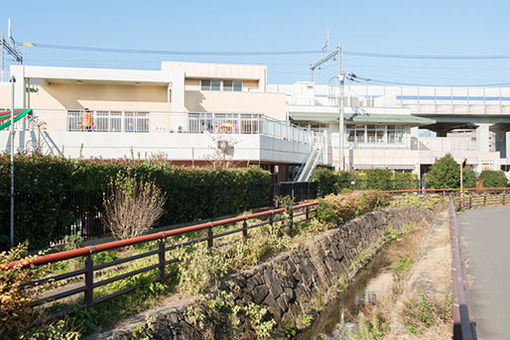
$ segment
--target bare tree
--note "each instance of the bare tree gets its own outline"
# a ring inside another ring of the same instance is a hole
[[[115,179],[110,181],[107,192],[104,196],[103,201],[106,222],[110,228],[115,239],[125,239],[138,236],[148,231],[155,222],[160,218],[164,211],[163,207],[166,200],[165,196],[157,186],[152,182],[147,182],[142,178],[138,179],[134,176],[121,174],[119,173]]]

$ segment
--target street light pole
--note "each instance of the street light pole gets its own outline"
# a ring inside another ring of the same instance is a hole
[[[344,82],[343,59],[343,46],[341,43],[338,47],[339,51],[338,66],[339,92],[339,99],[338,103],[339,107],[339,160],[338,171],[342,171],[345,170],[344,142]]]
[[[15,85],[16,78],[12,75],[10,79],[11,85],[11,101],[10,138],[10,172],[11,176],[10,205],[10,242],[11,248],[14,247],[14,141],[15,137],[14,124],[14,107]]]

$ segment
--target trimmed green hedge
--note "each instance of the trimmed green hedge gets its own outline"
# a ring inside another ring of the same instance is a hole
[[[48,156],[15,155],[15,189],[16,193],[15,212],[15,238],[17,242],[29,239],[31,248],[36,249],[47,246],[49,241],[58,239],[69,232],[68,226],[80,219],[80,211],[102,212],[102,195],[109,180],[119,172],[128,172],[152,181],[166,193],[165,213],[159,221],[160,226],[220,216],[240,212],[246,209],[268,205],[271,186],[271,176],[269,172],[254,168],[229,169],[211,168],[191,168],[175,167],[164,161],[92,160],[73,160]],[[0,158],[0,248],[5,248],[9,240],[9,207],[10,175],[8,155],[2,154]]]
[[[508,180],[504,172],[502,171],[487,170],[483,170],[479,175],[479,179],[483,180],[483,186],[486,188],[490,188],[507,187],[508,185]]]
[[[413,173],[400,173],[385,169],[373,169],[337,172],[326,168],[317,168],[312,172],[311,180],[318,182],[318,196],[324,196],[332,193],[335,194],[341,193],[343,189],[358,190],[393,190],[416,189],[417,185],[417,176]]]

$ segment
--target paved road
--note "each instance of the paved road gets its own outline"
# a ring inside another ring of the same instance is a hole
[[[499,340],[510,339],[510,207],[496,207],[463,212],[458,217],[459,226],[463,237],[465,241],[463,249],[468,262],[468,275],[472,281],[471,292],[473,318],[477,325],[478,338],[482,340],[489,339],[495,339]]]

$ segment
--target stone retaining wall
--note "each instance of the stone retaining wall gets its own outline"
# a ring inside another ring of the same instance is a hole
[[[235,294],[236,303],[240,305],[251,302],[266,308],[281,329],[302,328],[306,326],[300,323],[304,316],[314,317],[326,303],[335,298],[340,288],[355,277],[364,262],[376,253],[385,242],[384,234],[390,227],[402,232],[402,226],[406,224],[419,224],[423,222],[431,222],[435,215],[433,211],[419,207],[404,207],[368,213],[347,223],[340,228],[330,230],[308,239],[293,250],[285,252],[251,269],[229,276],[218,288],[224,290],[230,289],[226,282],[230,282],[239,287]],[[145,314],[150,314],[153,319],[150,331],[154,339],[200,339],[204,336],[184,319],[184,312],[189,304],[183,303],[175,305],[162,307],[132,318],[114,330],[94,337],[102,339],[133,339],[132,331],[138,325],[147,323]]]

